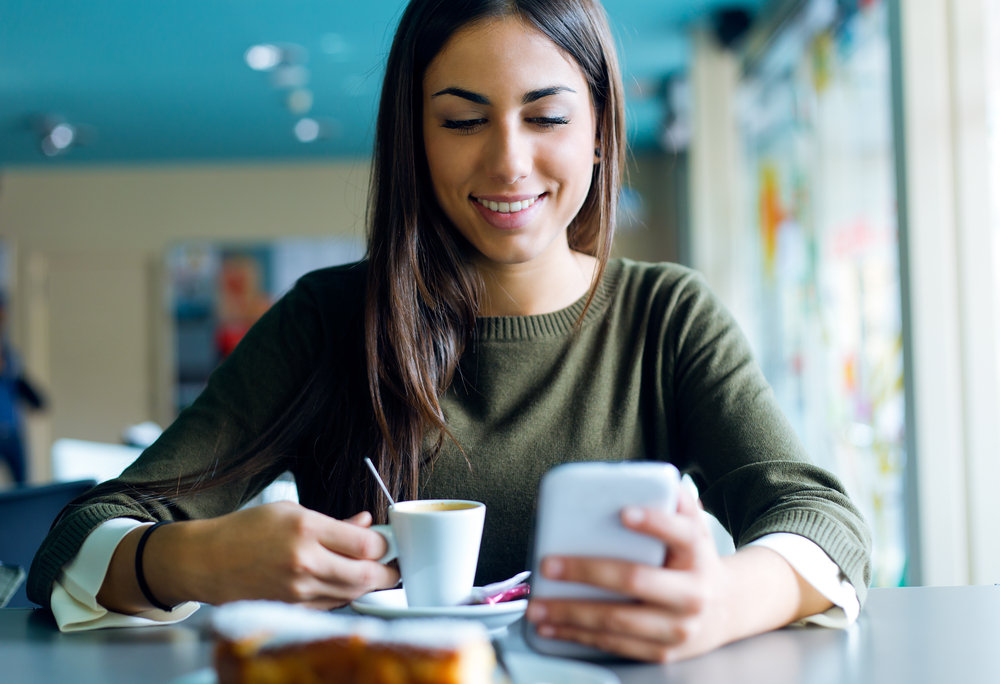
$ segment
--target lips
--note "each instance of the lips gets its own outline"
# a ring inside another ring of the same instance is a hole
[[[495,228],[503,230],[515,230],[528,224],[537,213],[542,204],[546,201],[549,193],[543,193],[539,195],[514,197],[491,196],[479,197],[470,196],[473,205],[479,212],[486,222]]]

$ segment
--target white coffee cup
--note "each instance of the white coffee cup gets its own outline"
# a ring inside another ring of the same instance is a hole
[[[481,502],[448,499],[444,500],[419,500],[399,502],[389,508],[390,525],[376,525],[371,528],[384,536],[390,548],[380,562],[388,562],[398,557],[407,604],[411,607],[446,606],[459,605],[467,600],[471,594],[477,566],[486,508]]]

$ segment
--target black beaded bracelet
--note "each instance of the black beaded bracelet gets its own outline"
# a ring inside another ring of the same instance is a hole
[[[139,540],[135,555],[135,571],[138,584],[141,591],[148,602],[154,607],[163,611],[170,612],[173,608],[162,603],[154,597],[148,586],[144,574],[142,561],[144,548],[149,537],[153,531],[162,525],[168,524],[172,521],[162,521],[149,526],[144,532]]]

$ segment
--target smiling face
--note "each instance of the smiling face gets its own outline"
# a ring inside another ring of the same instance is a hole
[[[427,69],[423,85],[423,134],[432,183],[438,203],[459,232],[477,249],[484,259],[495,264],[520,264],[539,260],[565,261],[571,254],[566,238],[567,228],[580,209],[589,193],[595,160],[596,120],[588,85],[581,68],[542,33],[517,17],[507,17],[473,25],[454,34]]]

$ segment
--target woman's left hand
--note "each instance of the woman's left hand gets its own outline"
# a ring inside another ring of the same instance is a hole
[[[542,574],[549,578],[589,584],[615,591],[638,601],[634,603],[556,599],[532,600],[526,617],[537,625],[539,636],[577,642],[629,658],[654,662],[669,662],[700,655],[734,640],[793,622],[801,610],[803,582],[783,558],[769,549],[754,546],[722,559],[717,553],[712,534],[702,520],[698,503],[687,491],[681,490],[677,514],[670,515],[654,509],[628,507],[622,510],[622,523],[630,529],[661,539],[669,550],[663,568],[613,559],[548,556],[541,565]]]

